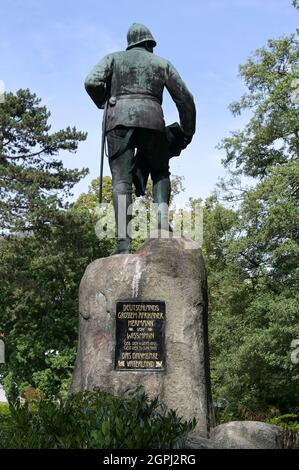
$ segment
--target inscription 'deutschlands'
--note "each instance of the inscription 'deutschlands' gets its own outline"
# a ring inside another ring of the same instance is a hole
[[[165,369],[165,319],[166,313],[165,302],[159,301],[119,301],[116,305],[116,338],[115,361],[115,370],[122,370],[162,371]]]

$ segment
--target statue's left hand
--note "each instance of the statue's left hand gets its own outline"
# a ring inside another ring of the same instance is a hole
[[[183,150],[184,149],[191,143],[192,139],[193,136],[188,135],[184,134],[182,146]]]

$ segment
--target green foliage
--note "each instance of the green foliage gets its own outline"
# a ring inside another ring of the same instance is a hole
[[[1,327],[5,333],[7,365],[3,368],[5,390],[9,397],[15,399],[17,395],[30,385],[41,389],[48,395],[66,394],[74,364],[77,339],[78,311],[78,290],[80,281],[86,267],[92,260],[107,255],[112,249],[112,242],[98,240],[94,231],[95,218],[87,211],[77,211],[71,209],[57,215],[55,222],[42,238],[38,235],[18,236],[0,240],[0,286],[1,308]]]
[[[269,168],[299,158],[299,132],[298,125],[299,117],[298,96],[294,96],[295,91],[293,85],[299,77],[299,43],[296,34],[277,40],[269,40],[266,47],[258,49],[246,64],[240,66],[240,74],[249,90],[238,102],[232,103],[231,109],[235,117],[245,110],[251,110],[252,117],[244,130],[232,132],[232,136],[224,139],[221,146],[226,151],[225,166],[234,163],[239,173],[250,176],[261,178],[265,177],[268,173]]]
[[[0,145],[0,230],[2,234],[0,241],[0,270],[1,328],[5,335],[7,364],[0,369],[7,396],[14,398],[30,386],[43,390],[49,396],[66,393],[69,383],[74,362],[77,337],[78,309],[78,287],[86,266],[97,257],[106,256],[112,249],[112,243],[108,241],[98,241],[94,231],[96,220],[87,207],[77,210],[65,203],[72,187],[86,174],[87,170],[67,170],[57,157],[61,151],[76,152],[79,142],[85,140],[86,134],[70,128],[51,133],[48,121],[50,114],[37,97],[28,90],[19,90],[16,94],[8,93],[0,107],[1,136]]]
[[[275,425],[280,426],[299,435],[299,415],[297,414],[287,414],[268,420],[269,423]]]
[[[292,0],[292,3],[295,8],[299,10],[299,1],[297,0]]]
[[[182,446],[187,435],[195,426],[195,421],[185,422],[172,410],[168,410],[155,399],[151,399],[142,392],[138,390],[119,398],[100,391],[86,392],[74,395],[62,401],[41,400],[32,405],[10,405],[10,415],[0,421],[0,448],[69,448],[124,449],[149,448],[178,448]]]
[[[72,188],[81,178],[87,174],[87,170],[67,169],[63,167],[63,162],[56,158],[60,151],[76,152],[79,142],[86,139],[86,134],[69,127],[51,134],[48,120],[51,114],[45,107],[40,105],[41,100],[28,90],[19,90],[16,94],[6,93],[4,102],[0,104],[0,229],[5,229],[11,231],[33,231],[40,230],[51,223],[57,211],[66,205],[64,197],[69,195]]]
[[[0,402],[0,415],[8,415],[9,413],[9,407],[8,403],[4,402]]]
[[[95,178],[90,184],[87,193],[82,193],[78,198],[74,204],[74,208],[78,210],[88,209],[89,210],[95,210],[99,203],[100,178]],[[103,182],[102,193],[103,203],[112,203],[112,180],[110,176],[103,176]]]
[[[232,104],[231,109],[236,116],[245,110],[250,111],[251,117],[244,130],[235,132],[221,143],[226,153],[225,164],[231,170],[230,179],[222,184],[221,197],[233,205],[233,210],[219,206],[217,200],[207,210],[204,245],[209,276],[210,302],[210,337],[214,399],[224,398],[229,402],[220,419],[232,418],[243,419],[248,413],[252,416],[262,414],[264,419],[271,415],[273,408],[284,414],[298,407],[299,367],[291,362],[291,341],[299,337],[298,285],[299,247],[299,127],[299,113],[298,100],[294,99],[294,81],[298,78],[299,44],[295,34],[285,38],[268,41],[267,47],[259,49],[239,70],[249,91],[238,102]],[[244,186],[243,176],[255,177],[250,188]]]

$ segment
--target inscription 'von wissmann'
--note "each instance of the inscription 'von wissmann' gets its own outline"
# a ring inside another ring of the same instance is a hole
[[[133,339],[134,340],[154,340],[155,338],[155,334],[152,332],[133,332],[127,334],[127,339],[129,340]]]

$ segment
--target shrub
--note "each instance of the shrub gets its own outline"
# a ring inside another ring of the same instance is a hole
[[[285,414],[267,421],[271,424],[273,424],[282,427],[299,435],[299,415],[297,414]]]
[[[9,407],[8,403],[4,402],[0,402],[0,417],[1,415],[5,415],[9,414]]]
[[[151,399],[140,389],[118,398],[102,391],[83,392],[69,397],[62,401],[52,401],[48,399],[44,399],[31,403],[10,405],[10,413],[0,420],[0,448],[95,448],[99,449],[132,448],[181,448],[189,432],[195,427],[196,421],[184,422],[173,410],[169,410],[156,399]]]

